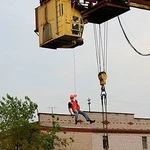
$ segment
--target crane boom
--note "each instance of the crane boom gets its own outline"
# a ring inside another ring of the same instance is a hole
[[[131,1],[128,0],[97,0],[97,3],[91,7],[90,6],[87,10],[81,11],[82,18],[85,20],[86,18],[88,21],[88,22],[96,24],[100,24],[111,19],[124,13],[130,10],[129,2]],[[88,2],[91,1],[93,0],[88,0]]]
[[[150,10],[150,1],[148,0],[130,0],[129,5],[129,6],[141,9]]]

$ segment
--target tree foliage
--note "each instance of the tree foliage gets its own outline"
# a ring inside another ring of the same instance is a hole
[[[37,104],[32,102],[26,95],[25,100],[19,99],[16,97],[11,97],[11,96],[7,94],[6,97],[2,97],[2,100],[0,100],[0,149],[5,150],[53,150],[57,147],[61,147],[61,149],[65,148],[71,142],[73,142],[73,139],[62,138],[57,135],[57,133],[61,131],[61,128],[58,122],[60,118],[54,118],[56,117],[52,115],[52,127],[45,133],[41,132],[39,122],[34,122],[35,115],[36,109],[37,111],[38,106]]]
[[[35,116],[35,112],[38,106],[30,100],[26,95],[25,100],[25,101],[20,100],[16,97],[11,97],[11,96],[7,94],[5,99],[3,96],[2,99],[0,102],[0,128],[3,132],[4,131],[11,128],[12,127],[22,125],[26,122],[33,121],[33,119]]]
[[[1,101],[0,99],[0,148],[4,149],[5,150],[13,150],[18,149],[16,150],[34,149],[32,148],[36,149],[37,147],[36,145],[39,139],[40,127],[38,123],[34,123],[33,120],[35,116],[35,110],[36,112],[38,106],[34,103],[26,96],[24,101],[21,100],[16,97],[11,97],[11,96],[7,94],[5,99],[3,96]]]
[[[43,148],[45,149],[43,150],[53,150],[57,147],[61,147],[62,150],[65,150],[65,146],[66,148],[70,143],[74,142],[73,138],[70,137],[69,139],[67,138],[62,138],[57,135],[57,132],[58,134],[61,130],[61,128],[58,121],[59,121],[59,120],[58,116],[56,119],[54,115],[52,115],[53,120],[52,121],[52,126],[47,132],[47,134],[43,133],[41,135],[42,139],[42,143],[41,143]],[[63,132],[63,134],[66,134],[66,132]]]

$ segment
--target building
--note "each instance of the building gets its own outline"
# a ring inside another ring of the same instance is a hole
[[[91,124],[84,119],[81,115],[79,115],[79,119],[81,119],[85,121],[76,125],[75,125],[73,117],[67,114],[55,114],[55,117],[59,117],[59,123],[62,128],[62,131],[66,131],[68,133],[67,134],[62,136],[70,137],[74,138],[74,142],[67,147],[67,150],[103,150],[103,124],[108,124],[108,128],[109,150],[144,150],[142,149],[150,150],[150,119],[140,118],[134,118],[134,114],[124,113],[108,113],[107,117],[107,121],[102,121],[102,113],[100,112],[85,112],[93,119],[97,121],[93,124]],[[51,114],[45,113],[39,113],[39,119],[42,131],[46,131],[52,124],[52,118]],[[61,137],[62,133],[58,133],[60,134]]]

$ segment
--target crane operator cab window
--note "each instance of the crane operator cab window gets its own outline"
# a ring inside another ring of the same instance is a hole
[[[82,35],[83,31],[83,22],[82,18],[76,17],[78,16],[73,16],[73,20],[72,29],[72,34],[78,35]]]
[[[83,40],[82,37],[84,26],[83,19],[82,19],[80,11],[72,6],[70,0],[51,0],[41,5],[35,9],[36,19],[36,27],[35,31],[38,32],[39,36],[39,46],[41,47],[53,49],[62,48],[73,48],[83,44]]]

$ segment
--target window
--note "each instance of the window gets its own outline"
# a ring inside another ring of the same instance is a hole
[[[82,25],[80,28],[80,35],[84,34],[83,33],[83,29],[84,29]]]
[[[75,22],[79,22],[79,17],[75,16],[73,16],[73,21]]]
[[[83,24],[83,20],[84,19],[80,18],[80,24]]]
[[[80,26],[79,25],[79,17],[75,16],[73,16],[72,20],[73,18],[72,30],[72,34],[79,35],[80,34],[79,31]]]
[[[45,20],[48,21],[48,10],[46,6],[45,9]]]
[[[72,29],[77,30],[79,30],[79,24],[72,24]]]
[[[148,137],[144,136],[142,138],[142,145],[143,149],[147,149],[147,138]]]
[[[51,26],[49,23],[47,25],[46,23],[43,27],[43,42],[47,42],[48,40],[52,39]]]
[[[60,6],[60,14],[62,17],[63,13],[63,4],[62,3],[58,6]]]

